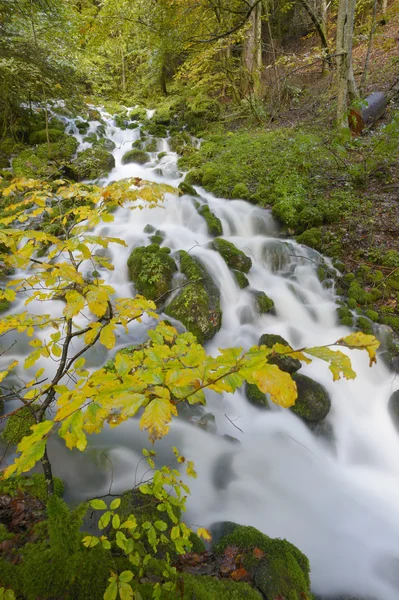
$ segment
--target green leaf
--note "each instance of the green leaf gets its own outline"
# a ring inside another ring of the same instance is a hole
[[[111,544],[109,540],[105,539],[103,540],[101,540],[102,547],[107,550],[110,550],[111,548]]]
[[[160,531],[165,531],[167,528],[167,524],[163,521],[156,521],[154,524],[155,528],[159,530]]]
[[[130,585],[130,584],[124,582],[119,585],[119,593],[121,600],[131,600],[133,597],[133,591]]]
[[[118,514],[115,514],[112,519],[112,527],[115,529],[119,529],[120,525],[120,518]]]
[[[130,571],[124,571],[120,574],[119,579],[119,581],[127,583],[131,581],[133,577],[133,573]]]
[[[99,499],[94,499],[90,501],[90,505],[93,509],[98,510],[103,510],[107,509],[107,505],[106,504],[103,500]]]
[[[103,597],[104,600],[115,600],[117,596],[118,590],[118,584],[114,581],[112,581],[107,587]]]
[[[121,503],[121,499],[119,498],[115,498],[111,503],[110,508],[111,510],[115,510],[115,509],[119,508],[119,507]]]
[[[101,517],[99,521],[98,525],[100,529],[104,529],[109,525],[112,513],[110,511],[106,511]]]
[[[100,541],[97,537],[93,536],[85,536],[82,541],[85,547],[95,547]]]

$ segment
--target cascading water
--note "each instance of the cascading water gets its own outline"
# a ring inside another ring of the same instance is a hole
[[[313,590],[320,595],[354,594],[378,600],[398,600],[399,593],[399,437],[386,410],[389,396],[398,386],[393,375],[380,363],[370,370],[366,353],[351,352],[350,356],[357,375],[357,380],[333,382],[327,366],[316,360],[301,371],[325,385],[330,395],[333,407],[327,419],[335,433],[333,442],[315,436],[292,412],[275,407],[272,411],[261,411],[249,404],[241,391],[224,398],[208,392],[207,412],[214,414],[216,433],[205,431],[188,420],[176,419],[166,439],[156,443],[160,464],[167,462],[172,444],[195,462],[198,479],[190,482],[192,494],[188,504],[187,523],[208,526],[217,521],[229,520],[254,526],[273,537],[284,537],[294,543],[310,558]],[[113,223],[99,226],[96,233],[121,238],[128,244],[126,248],[111,245],[109,250],[115,270],[101,272],[120,297],[130,296],[133,288],[127,277],[127,259],[133,247],[150,243],[144,228],[148,223],[164,232],[164,245],[174,251],[185,249],[201,261],[220,289],[223,318],[222,328],[206,346],[210,354],[223,347],[238,346],[246,348],[257,343],[261,333],[279,333],[295,347],[314,346],[333,342],[348,333],[348,329],[337,325],[333,290],[323,287],[317,277],[318,253],[290,241],[279,240],[277,226],[268,212],[243,201],[218,199],[198,187],[201,203],[206,202],[223,224],[224,237],[252,258],[253,265],[248,275],[251,288],[264,291],[275,301],[275,314],[258,315],[253,294],[247,289],[241,290],[221,256],[206,246],[210,240],[205,221],[198,213],[191,197],[168,194],[162,206],[149,210],[117,209]],[[111,483],[114,494],[132,487],[144,473],[139,463],[141,448],[149,442],[134,418],[113,430],[108,429],[91,439],[92,452],[82,455],[77,451],[70,452],[54,439],[50,449],[55,470],[66,482],[68,498],[72,501],[107,492]],[[115,126],[111,117],[102,111],[107,137],[114,141],[116,166],[103,184],[126,177],[138,177],[175,186],[183,179],[176,166],[177,154],[170,152],[165,139],[158,150],[167,153],[159,161],[152,152],[151,163],[122,165],[122,156],[140,136],[139,130],[123,130]],[[142,341],[153,322],[148,318],[145,323],[132,325],[128,335],[120,334],[118,347]],[[105,350],[92,350],[87,358],[89,367],[100,367],[106,359]],[[52,308],[55,315],[62,311],[63,303],[54,301]],[[88,146],[71,123],[82,149]],[[105,463],[101,465],[99,448],[106,453]],[[31,310],[43,311],[39,303],[32,303]],[[89,132],[94,131],[100,122],[91,122]],[[27,348],[20,345],[18,352],[23,355]],[[229,436],[241,442],[235,444]]]

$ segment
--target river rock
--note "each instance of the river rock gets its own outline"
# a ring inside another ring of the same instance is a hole
[[[216,285],[199,260],[192,257],[185,251],[180,251],[180,270],[189,282],[170,303],[165,309],[166,314],[182,323],[186,329],[195,335],[200,344],[211,338],[220,329],[222,321],[222,313],[220,307],[220,293]]]
[[[388,406],[388,410],[396,429],[399,431],[399,390],[393,392],[389,399]]]
[[[204,204],[198,208],[198,213],[206,220],[209,235],[214,236],[219,236],[223,234],[222,224],[220,220],[210,209],[208,205]]]
[[[254,291],[253,294],[255,296],[255,300],[258,311],[261,314],[269,313],[270,312],[274,312],[274,301],[262,291]]]
[[[312,379],[302,374],[294,373],[292,377],[297,386],[298,396],[294,406],[289,409],[306,422],[311,423],[316,423],[320,422],[326,417],[330,410],[331,406],[331,402],[328,394],[324,387]]]
[[[236,247],[233,243],[221,238],[217,238],[210,243],[210,247],[218,252],[225,261],[229,268],[240,271],[244,273],[248,272],[252,266],[252,259]]]
[[[270,409],[269,403],[267,395],[260,390],[256,384],[252,384],[246,383],[245,386],[245,393],[247,398],[250,403],[260,408],[266,409]]]
[[[284,371],[292,374],[298,371],[301,367],[301,362],[297,359],[293,358],[290,356],[279,355],[268,359],[268,363],[277,365],[281,371]],[[285,346],[291,346],[282,336],[275,334],[263,334],[259,340],[258,345],[264,345],[271,349],[275,344],[281,344]]]
[[[146,152],[142,150],[136,149],[132,149],[124,154],[122,158],[122,164],[128,164],[133,163],[142,165],[150,161],[150,155]]]
[[[170,257],[170,248],[161,248],[156,243],[146,247],[143,246],[137,247],[131,252],[128,261],[128,270],[129,278],[135,285],[137,292],[160,305],[164,302],[169,291],[171,290],[173,274],[178,270],[175,261]]]
[[[197,196],[199,195],[193,187],[189,184],[185,182],[181,182],[178,187],[180,196],[184,195]]]
[[[71,163],[72,170],[75,176],[78,181],[85,179],[95,179],[109,173],[115,166],[115,160],[112,154],[103,148],[98,146],[96,146],[78,153],[76,157]]]

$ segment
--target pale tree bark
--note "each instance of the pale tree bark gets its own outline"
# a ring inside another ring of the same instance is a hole
[[[388,0],[382,0],[381,3],[381,10],[383,15],[385,15],[387,11],[388,4]]]
[[[249,20],[249,28],[243,44],[242,55],[243,74],[242,77],[242,91],[244,95],[253,90],[257,95],[260,87],[260,70],[262,66],[262,3],[258,2],[252,11]],[[255,0],[250,0],[250,6],[255,6]]]
[[[358,92],[353,71],[352,54],[353,40],[354,20],[356,5],[356,0],[339,0],[337,23],[336,46],[337,78],[337,124],[340,126],[347,126],[348,106],[349,102],[353,102],[358,96]]]

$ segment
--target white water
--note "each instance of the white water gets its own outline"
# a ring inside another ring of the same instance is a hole
[[[326,365],[316,361],[300,371],[322,383],[331,395],[332,409],[327,419],[333,428],[335,444],[314,436],[295,415],[278,407],[270,412],[262,412],[249,404],[241,392],[223,398],[209,393],[207,410],[215,415],[217,434],[207,432],[187,421],[176,420],[168,437],[155,445],[162,464],[170,458],[170,447],[175,444],[184,455],[195,461],[199,479],[190,481],[192,495],[189,501],[188,523],[208,526],[217,521],[230,520],[254,526],[271,536],[288,538],[310,558],[312,584],[315,593],[333,595],[344,593],[384,600],[397,600],[399,596],[399,578],[396,574],[399,562],[399,437],[386,410],[389,396],[399,385],[381,362],[370,370],[366,353],[352,352],[350,356],[358,376],[355,381],[341,381],[334,383]],[[336,322],[333,291],[323,287],[316,276],[317,253],[293,242],[278,239],[278,228],[269,214],[243,201],[218,199],[198,187],[202,199],[223,222],[224,236],[252,258],[253,266],[248,275],[251,288],[265,291],[276,303],[276,315],[259,316],[249,290],[240,290],[221,256],[205,246],[210,240],[204,220],[198,214],[191,198],[168,195],[162,207],[137,211],[119,208],[112,223],[99,227],[97,233],[119,237],[127,242],[127,248],[110,247],[115,271],[102,273],[122,298],[134,292],[127,278],[127,259],[134,245],[149,244],[149,236],[142,231],[148,223],[165,233],[164,245],[174,251],[185,249],[201,260],[220,288],[223,322],[221,330],[206,346],[211,354],[220,347],[237,346],[248,347],[257,343],[261,333],[279,333],[295,347],[311,346],[333,342],[350,331]],[[142,464],[136,469],[146,436],[138,431],[137,420],[132,420],[113,430],[107,430],[92,440],[92,452],[86,456],[66,450],[54,441],[51,450],[55,472],[66,480],[68,498],[79,499],[108,491],[111,480],[113,492],[118,492],[133,486],[144,473]],[[116,143],[116,167],[103,183],[127,177],[138,177],[177,186],[182,178],[176,166],[177,155],[170,152],[159,162],[153,153],[151,162],[144,166],[121,164],[121,158],[139,136],[139,131],[114,128],[112,118],[102,113],[107,122],[107,136]],[[145,323],[132,325],[128,336],[122,334],[118,340],[119,347],[143,340],[147,328],[155,325],[148,318]],[[88,357],[90,366],[100,366],[107,358],[101,349]],[[99,449],[106,450],[105,468],[94,463]],[[62,302],[54,302],[53,314],[63,310]],[[240,440],[240,445],[222,437],[225,433]],[[33,302],[30,309],[41,313],[42,306]],[[168,151],[167,141],[162,141],[159,151]],[[154,174],[154,168],[161,168],[165,175]],[[17,352],[24,355],[26,348],[21,344]],[[92,121],[90,132],[100,124]]]

